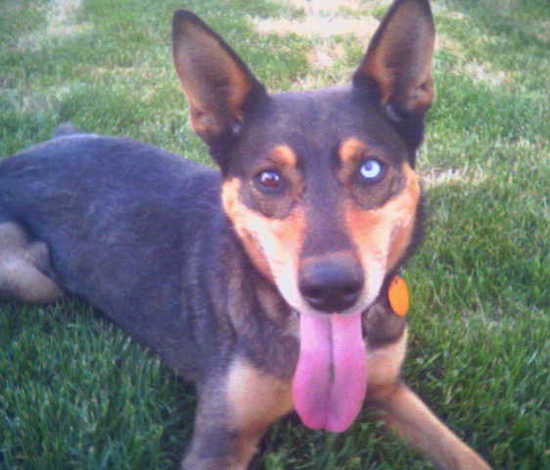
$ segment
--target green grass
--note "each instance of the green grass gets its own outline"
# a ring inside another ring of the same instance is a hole
[[[488,0],[437,0],[434,5],[441,45],[435,58],[438,99],[429,116],[428,137],[420,156],[420,171],[426,175],[428,213],[426,241],[405,272],[413,293],[410,354],[404,372],[406,379],[440,416],[498,469],[535,470],[550,468],[550,141],[550,36],[550,10],[546,0],[504,0],[499,10]],[[6,304],[0,305],[0,469],[175,469],[191,434],[194,398],[191,388],[179,382],[155,357],[127,339],[125,335],[78,302],[68,300],[51,307],[33,307]],[[182,6],[181,1],[87,0],[52,30],[54,3],[46,0],[6,0],[0,6],[0,155],[8,155],[48,137],[58,123],[69,120],[88,131],[134,137],[207,162],[206,148],[189,131],[185,106],[171,63],[169,26],[173,10]],[[342,56],[327,70],[313,70],[305,58],[313,42],[296,36],[256,35],[246,16],[296,18],[305,13],[270,1],[237,1],[191,0],[183,3],[223,34],[256,73],[271,89],[287,89],[315,74],[327,85],[349,75],[365,47],[348,37],[337,41],[345,47]],[[348,433],[336,436],[306,430],[293,418],[282,421],[267,436],[257,465],[268,470],[307,469],[421,470],[431,468],[427,462],[382,429],[368,409]],[[369,12],[362,6],[355,18]]]

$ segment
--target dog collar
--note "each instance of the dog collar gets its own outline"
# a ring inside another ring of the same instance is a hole
[[[396,274],[390,282],[387,295],[390,306],[396,315],[403,317],[407,314],[410,303],[410,298],[407,285],[404,279]]]

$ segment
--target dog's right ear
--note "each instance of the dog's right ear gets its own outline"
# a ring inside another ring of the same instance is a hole
[[[221,38],[193,13],[183,10],[177,10],[173,18],[173,54],[176,71],[189,104],[192,129],[213,149],[216,143],[237,136],[245,118],[245,112],[250,100],[266,94],[263,86],[256,79],[237,55]]]

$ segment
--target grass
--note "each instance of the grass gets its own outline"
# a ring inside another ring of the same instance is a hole
[[[438,99],[429,116],[428,137],[420,156],[420,171],[425,175],[429,211],[427,239],[405,272],[413,293],[410,354],[404,373],[407,380],[440,416],[498,469],[531,470],[550,468],[550,287],[550,114],[550,54],[548,28],[550,13],[546,0],[504,1],[498,13],[489,0],[438,0],[433,4],[441,42],[435,58]],[[194,399],[191,388],[179,382],[159,361],[78,301],[69,300],[43,308],[4,304],[0,308],[0,469],[175,469],[191,433]],[[98,0],[83,1],[5,0],[0,8],[0,155],[8,155],[48,137],[58,123],[69,120],[89,131],[117,135],[127,135],[168,148],[200,161],[208,161],[205,149],[189,131],[184,100],[179,91],[170,58],[169,27],[172,11],[182,5],[180,1]],[[298,36],[258,35],[248,17],[298,19],[306,13],[272,1],[241,1],[188,0],[185,4],[223,34],[270,89],[286,89],[313,81],[325,85],[346,80],[364,50],[350,37],[334,39],[344,51],[333,64],[321,70],[307,63],[308,52],[318,41]],[[307,431],[292,417],[271,428],[257,465],[268,470],[297,469],[430,469],[426,461],[383,430],[368,410],[349,432],[337,436]],[[359,19],[369,11],[363,5],[356,12],[346,9],[345,14]]]

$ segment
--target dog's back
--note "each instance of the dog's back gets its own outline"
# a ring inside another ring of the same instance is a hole
[[[183,315],[181,288],[184,271],[183,261],[191,258],[197,244],[207,243],[217,218],[221,217],[218,194],[219,176],[216,172],[157,148],[128,139],[106,137],[72,132],[22,152],[0,164],[0,217],[4,220],[18,221],[36,238],[48,245],[52,269],[46,264],[47,275],[69,292],[82,297],[109,315],[126,330],[155,350],[179,373],[188,373],[191,365],[196,368],[192,338],[182,341],[188,334],[187,322]]]

